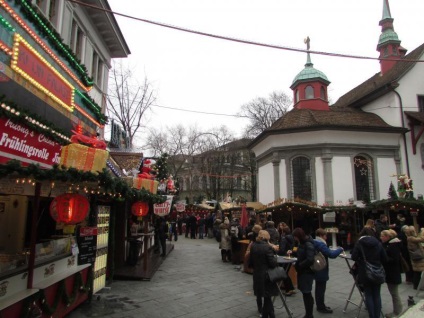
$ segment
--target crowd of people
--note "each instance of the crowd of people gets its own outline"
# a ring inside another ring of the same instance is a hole
[[[278,266],[276,256],[296,256],[294,267],[296,271],[297,289],[302,293],[305,313],[304,318],[313,318],[314,303],[318,312],[330,315],[334,311],[325,302],[326,287],[329,280],[329,259],[334,259],[344,252],[343,247],[333,248],[328,246],[327,233],[325,229],[319,228],[312,235],[298,227],[292,231],[286,223],[282,222],[277,225],[270,219],[256,223],[256,219],[251,219],[246,228],[242,228],[237,218],[231,220],[227,217],[219,218],[211,214],[207,216],[191,214],[185,217],[178,216],[169,222],[169,232],[168,239],[176,241],[185,229],[185,237],[193,239],[214,238],[219,242],[222,262],[238,264],[244,259],[244,271],[253,272],[253,286],[258,312],[262,318],[275,318],[273,303],[271,298],[279,293],[276,285],[267,279],[267,270]],[[376,266],[382,266],[385,271],[385,282],[392,299],[393,312],[384,316],[388,318],[398,317],[404,311],[398,288],[402,281],[401,273],[405,273],[405,283],[412,284],[414,289],[417,289],[424,269],[424,227],[417,234],[416,227],[406,224],[404,216],[399,214],[395,223],[389,224],[387,215],[382,214],[378,220],[368,219],[351,251],[351,257],[354,262],[351,273],[363,294],[367,310],[370,318],[379,318],[382,312],[381,284],[370,281],[366,274],[365,263],[368,262]],[[289,274],[280,285],[284,295],[289,297],[297,293]],[[318,251],[326,258],[326,266],[322,270],[314,271],[310,268]],[[250,240],[245,255],[240,255],[241,251],[240,239]]]

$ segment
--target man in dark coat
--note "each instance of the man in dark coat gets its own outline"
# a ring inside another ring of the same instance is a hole
[[[197,221],[197,219],[193,212],[192,214],[189,218],[190,230],[191,239],[196,239]]]

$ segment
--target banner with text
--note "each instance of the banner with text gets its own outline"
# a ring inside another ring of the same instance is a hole
[[[153,205],[154,209],[154,214],[161,217],[168,215],[170,213],[173,197],[172,195],[168,195],[163,197],[166,197],[166,201],[163,203],[159,204],[155,204]]]
[[[11,159],[15,159],[27,164],[32,163],[39,164],[45,168],[50,168],[54,164],[58,164],[62,146],[58,143],[48,138],[42,134],[33,131],[26,126],[19,123],[16,123],[6,118],[0,118],[0,163],[5,163]]]

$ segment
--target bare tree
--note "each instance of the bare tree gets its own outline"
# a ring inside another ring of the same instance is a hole
[[[251,123],[245,128],[244,134],[247,138],[251,138],[255,137],[271,126],[273,123],[287,112],[292,104],[292,98],[285,93],[275,91],[270,94],[268,98],[259,97],[246,104],[242,105],[240,115],[248,117]]]
[[[145,76],[144,83],[140,85],[137,81],[130,67],[123,66],[122,62],[114,63],[114,67],[111,72],[111,76],[109,86],[109,92],[107,96],[107,106],[110,116],[121,124],[124,131],[127,135],[129,139],[130,146],[133,146],[134,137],[142,126],[142,120],[145,119],[147,113],[156,99],[154,90]]]

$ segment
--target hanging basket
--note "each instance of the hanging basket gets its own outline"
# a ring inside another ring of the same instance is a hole
[[[66,224],[76,224],[82,222],[86,217],[89,211],[90,205],[88,200],[84,195],[70,193],[60,195],[53,199],[52,203],[50,205],[50,214],[56,222],[62,222]]]

